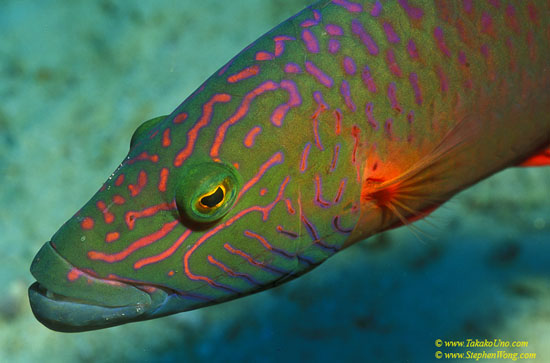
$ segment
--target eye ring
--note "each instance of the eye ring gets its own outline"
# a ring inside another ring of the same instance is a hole
[[[240,189],[242,185],[242,178],[239,173],[232,164],[221,162],[202,162],[204,163],[188,164],[178,171],[178,173],[181,179],[175,189],[175,199],[177,208],[180,216],[180,220],[189,228],[196,229],[200,229],[223,218],[232,208],[237,198]]]
[[[204,213],[210,212],[218,208],[225,202],[226,198],[227,191],[226,182],[224,181],[207,193],[204,194],[198,198],[196,207],[200,211]]]

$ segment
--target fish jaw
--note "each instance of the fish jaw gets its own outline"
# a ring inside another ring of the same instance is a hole
[[[179,297],[165,289],[155,286],[141,284],[137,285],[124,281],[94,277],[84,271],[78,269],[73,266],[57,252],[51,242],[47,242],[36,255],[31,266],[31,273],[38,280],[29,287],[29,299],[32,311],[36,318],[47,327],[53,330],[63,332],[79,332],[100,329],[139,320],[145,320],[171,314],[177,311]]]

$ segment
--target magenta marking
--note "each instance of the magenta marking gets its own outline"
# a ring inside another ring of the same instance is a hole
[[[409,55],[413,60],[417,60],[419,59],[419,55],[418,50],[415,43],[411,38],[408,42],[407,46],[407,50]]]
[[[381,5],[380,1],[376,1],[371,10],[370,15],[374,17],[378,17],[381,13],[382,9],[382,3]]]
[[[443,31],[441,27],[438,26],[434,28],[434,30],[433,34],[439,49],[446,57],[450,57],[451,56],[450,51],[445,42]]]
[[[256,137],[258,135],[261,133],[262,129],[260,126],[255,126],[247,133],[243,142],[244,146],[248,148],[252,148],[254,146]]]
[[[483,56],[486,60],[489,58],[489,48],[487,44],[485,43],[480,46],[480,51]]]
[[[279,57],[284,53],[285,47],[284,41],[288,41],[295,40],[295,38],[287,36],[282,35],[280,36],[275,36],[273,39],[275,44],[275,48],[274,53],[275,51],[275,57]]]
[[[212,255],[208,255],[207,258],[208,262],[213,265],[220,269],[232,277],[236,277],[244,279],[248,282],[254,285],[261,285],[260,283],[255,280],[249,275],[244,273],[236,272],[231,269],[227,266],[221,262],[215,259]]]
[[[470,64],[468,64],[466,56],[464,51],[462,50],[460,50],[458,56],[459,63],[463,66],[467,66]]]
[[[323,199],[322,194],[322,183],[321,178],[319,174],[316,174],[315,179],[315,197],[314,204],[322,208],[326,208],[330,207],[331,204],[327,201]]]
[[[341,200],[341,198],[345,189],[347,182],[347,178],[343,178],[341,182],[338,190],[334,200],[334,204],[338,204]]]
[[[309,53],[318,53],[319,51],[319,44],[317,39],[311,30],[305,28],[302,32],[302,39]]]
[[[284,229],[281,225],[277,225],[276,229],[278,233],[280,233],[285,236],[292,239],[299,237],[299,236],[297,233],[290,231]]]
[[[472,14],[473,8],[473,1],[471,0],[464,0],[462,1],[463,5],[464,11],[469,14]]]
[[[488,0],[489,3],[493,6],[498,9],[501,7],[501,3],[500,0]]]
[[[407,120],[410,125],[413,123],[414,119],[414,111],[412,110],[408,112],[407,116]]]
[[[409,76],[409,80],[414,92],[415,96],[415,100],[416,104],[421,105],[423,100],[420,88],[418,81],[418,77],[416,73],[412,72]]]
[[[387,136],[391,139],[392,135],[392,130],[393,120],[392,118],[388,118],[385,123],[384,126],[385,131]]]
[[[353,101],[351,96],[350,87],[349,83],[345,80],[343,80],[341,86],[340,91],[344,99],[346,106],[353,112],[357,111],[356,110],[356,106]]]
[[[338,163],[339,157],[340,144],[336,144],[334,147],[333,156],[331,163],[331,166],[329,170],[330,173],[334,172],[334,171],[336,168]]]
[[[443,70],[440,66],[436,66],[436,73],[440,81],[440,89],[442,93],[446,93],[447,92],[449,88],[448,81],[447,77]]]
[[[313,26],[318,25],[322,18],[321,14],[319,10],[315,9],[313,12],[314,19],[308,19],[301,23],[301,27],[309,27]]]
[[[344,234],[348,234],[352,232],[353,230],[353,228],[347,229],[343,229],[339,224],[340,216],[335,216],[333,219],[332,224],[333,228],[338,232]]]
[[[280,255],[287,258],[293,258],[297,255],[296,254],[292,254],[280,249],[274,247],[268,242],[266,238],[260,235],[249,230],[245,230],[244,235],[250,238],[256,239],[258,241],[267,249]],[[296,238],[297,236],[293,237]],[[288,232],[291,233],[293,232]]]
[[[315,77],[318,81],[320,83],[325,86],[325,87],[330,88],[333,86],[333,82],[332,78],[324,73],[317,67],[316,67],[314,63],[310,61],[306,61],[305,63],[305,67],[306,71]]]
[[[322,248],[325,249],[331,250],[335,252],[338,251],[338,247],[326,245],[320,238],[316,229],[314,225],[302,214],[301,216],[301,220],[306,228],[308,232],[308,233],[312,239],[314,244],[317,245]]]
[[[357,19],[353,19],[351,28],[353,33],[360,38],[360,39],[366,47],[368,51],[371,55],[377,55],[379,51],[376,44],[372,38],[366,31],[361,23]]]
[[[341,131],[341,124],[342,114],[340,110],[339,109],[335,109],[333,112],[333,114],[336,120],[335,125],[335,133],[337,136],[340,135]]]
[[[314,118],[313,121],[313,128],[316,146],[320,151],[323,151],[324,149],[323,145],[322,145],[318,131],[318,124],[319,122],[317,118]]]
[[[538,12],[537,8],[532,4],[534,3],[528,3],[527,7],[528,7],[529,18],[532,23],[538,26],[539,25]]]
[[[326,104],[324,100],[321,92],[317,91],[316,90],[313,94],[314,101],[315,99],[316,103],[317,101],[318,107],[315,112],[312,116],[312,118],[317,118],[321,113],[330,108],[328,104]]]
[[[391,73],[397,77],[402,77],[402,73],[400,68],[398,64],[396,62],[395,55],[392,49],[390,48],[386,50],[386,62]]]
[[[390,43],[398,43],[400,40],[399,36],[395,33],[394,29],[390,23],[384,21],[383,26],[387,38]]]
[[[333,0],[332,3],[343,7],[349,12],[360,12],[363,10],[362,5],[345,0]]]
[[[354,75],[356,72],[356,65],[353,59],[353,58],[346,56],[343,60],[343,66],[346,73],[350,75]]]
[[[264,51],[260,51],[256,53],[255,59],[258,61],[262,61],[273,60],[275,57],[272,53]]]
[[[482,32],[491,35],[493,32],[493,22],[492,18],[490,14],[486,12],[483,12],[481,18],[481,24]]]
[[[339,26],[334,24],[327,24],[326,26],[325,24],[325,29],[329,35],[334,36],[340,36],[344,35],[343,29]]]
[[[232,246],[228,243],[225,243],[224,246],[225,249],[232,254],[237,255],[241,257],[247,261],[252,265],[262,269],[269,272],[283,275],[288,273],[272,266],[270,266],[262,262],[255,259],[249,254]]]
[[[367,66],[365,66],[362,72],[362,79],[367,88],[371,93],[375,93],[377,92],[377,88],[375,83],[372,77],[370,72],[370,68]]]
[[[273,125],[280,128],[289,109],[301,105],[301,98],[297,87],[294,81],[288,80],[282,80],[280,84],[281,88],[286,90],[289,94],[289,99],[287,103],[278,106],[273,112],[271,116],[271,121]]]
[[[331,54],[334,54],[338,52],[340,48],[340,42],[336,39],[330,39],[328,45],[328,49]]]
[[[374,103],[370,102],[366,104],[365,111],[367,117],[367,121],[371,127],[375,130],[378,130],[379,126],[379,125],[375,118],[374,119],[373,108],[373,104]]]
[[[303,173],[307,168],[307,164],[309,153],[311,147],[311,143],[309,141],[305,146],[302,153],[300,167],[300,172]]]
[[[300,66],[294,63],[290,62],[285,65],[284,71],[287,73],[295,74],[303,72],[302,71],[300,67]]]
[[[400,5],[405,11],[410,19],[417,21],[422,19],[424,13],[423,13],[422,9],[415,7],[411,6],[408,1],[409,0],[397,0]]]
[[[520,32],[519,24],[516,17],[516,11],[515,7],[511,4],[509,4],[506,8],[507,23],[508,27],[512,28],[513,29],[515,33],[519,34]]]
[[[399,113],[402,113],[402,109],[397,99],[396,94],[396,84],[393,82],[391,82],[388,87],[387,96],[390,101],[391,107],[396,111]]]

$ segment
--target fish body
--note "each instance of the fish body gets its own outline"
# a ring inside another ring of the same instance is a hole
[[[550,2],[466,1],[368,1],[324,0],[312,5],[265,34],[221,68],[171,114],[147,121],[134,132],[129,154],[90,201],[60,228],[34,259],[30,270],[38,281],[29,288],[30,303],[36,317],[49,328],[61,331],[91,330],[168,315],[226,301],[282,284],[312,269],[338,251],[379,232],[422,218],[461,190],[502,169],[533,159],[540,165],[549,164],[545,149],[550,143]]]

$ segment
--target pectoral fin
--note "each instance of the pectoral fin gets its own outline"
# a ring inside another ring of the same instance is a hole
[[[546,166],[550,166],[550,146],[548,146],[530,157],[516,166],[520,167],[529,167]]]

